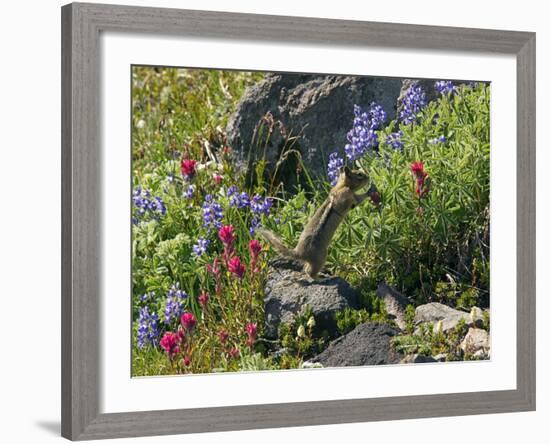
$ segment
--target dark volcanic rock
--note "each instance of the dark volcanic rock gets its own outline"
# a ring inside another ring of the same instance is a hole
[[[313,281],[301,271],[301,266],[293,261],[281,259],[271,263],[271,270],[266,283],[265,309],[266,321],[266,336],[273,338],[277,336],[278,327],[281,322],[289,322],[298,314],[302,313],[306,306],[310,306],[316,321],[317,327],[321,330],[326,330],[332,335],[336,329],[334,313],[347,307],[356,308],[358,301],[357,292],[343,279],[336,277],[323,278]]]
[[[415,354],[411,355],[408,355],[400,361],[401,364],[416,363],[431,363],[438,362],[434,357],[422,355],[420,354]]]
[[[361,324],[349,333],[331,342],[328,347],[320,354],[312,359],[311,362],[319,362],[325,367],[356,366],[390,364],[399,363],[404,356],[395,351],[391,344],[392,337],[399,334],[399,330],[386,324],[368,322],[368,323]]]
[[[350,76],[283,74],[268,74],[265,79],[248,89],[235,112],[230,119],[227,128],[227,141],[241,160],[252,163],[263,157],[269,162],[267,172],[272,174],[283,149],[284,135],[299,136],[295,148],[299,148],[305,167],[315,176],[325,176],[327,156],[336,149],[342,151],[346,141],[346,135],[353,123],[353,108],[356,104],[366,109],[374,100],[386,110],[389,121],[395,117],[397,102],[402,83],[400,79]],[[272,132],[267,148],[263,142],[258,145],[258,137],[253,140],[257,124],[268,111],[276,121],[280,121],[284,128],[282,135],[279,126]],[[287,182],[291,175],[287,174],[284,178]]]

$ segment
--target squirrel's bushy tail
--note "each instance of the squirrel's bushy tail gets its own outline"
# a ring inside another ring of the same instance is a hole
[[[263,228],[259,228],[255,231],[263,238],[281,255],[285,257],[297,260],[302,260],[298,256],[295,251],[289,248],[283,243],[282,239],[272,232]]]

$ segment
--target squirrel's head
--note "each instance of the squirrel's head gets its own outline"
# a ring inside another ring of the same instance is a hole
[[[370,182],[370,178],[365,172],[358,170],[352,170],[347,166],[345,166],[340,169],[340,175],[338,181],[338,185],[344,186],[349,188],[352,190],[357,190],[365,186]]]
[[[371,180],[369,175],[363,171],[359,170],[351,170],[349,167],[345,166],[341,168],[337,186],[344,186],[349,188],[353,191],[357,190],[366,186],[370,183],[370,187],[368,191],[368,194],[373,203],[377,206],[380,204],[380,196],[375,185]]]

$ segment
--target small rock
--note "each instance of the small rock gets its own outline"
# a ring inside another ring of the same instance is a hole
[[[391,364],[399,363],[403,355],[395,351],[391,344],[391,338],[399,333],[399,329],[385,324],[369,322],[359,325],[353,330],[347,334],[331,342],[327,348],[322,353],[311,359],[311,362],[319,362],[325,367],[357,366]]]
[[[469,313],[457,310],[440,303],[432,303],[421,305],[416,308],[415,315],[415,325],[419,325],[425,323],[432,323],[440,326],[442,332],[446,332],[456,327],[460,320],[464,319],[467,325],[473,325],[472,317]]]
[[[271,262],[271,269],[268,276],[266,285],[265,298],[266,336],[272,338],[277,336],[278,327],[281,322],[290,323],[295,316],[302,313],[306,306],[311,307],[319,331],[326,330],[331,335],[336,334],[335,312],[348,308],[358,308],[358,294],[346,281],[338,277],[329,277],[316,280],[312,280],[301,271],[301,266],[284,260]]]
[[[445,362],[447,359],[447,354],[445,353],[441,353],[439,354],[434,356],[433,358],[438,362]]]
[[[408,298],[384,282],[378,285],[376,294],[384,302],[387,313],[393,318],[400,329],[404,330],[406,329],[405,314],[405,308],[410,302]]]
[[[400,361],[400,364],[419,363],[424,363],[437,362],[437,360],[430,356],[427,356],[419,354],[411,354],[413,355],[408,355]]]
[[[472,322],[474,326],[479,328],[483,327],[484,319],[484,311],[480,308],[475,306],[471,308],[470,315]]]
[[[305,369],[314,368],[323,368],[323,365],[320,363],[318,362],[306,361],[302,363],[301,368]]]
[[[482,350],[479,350],[473,354],[473,356],[475,359],[482,360],[486,360],[490,358],[489,354]]]
[[[460,347],[465,353],[469,353],[473,355],[479,351],[483,353],[488,353],[490,349],[490,338],[488,332],[482,329],[476,328],[470,328],[464,339],[460,345]]]

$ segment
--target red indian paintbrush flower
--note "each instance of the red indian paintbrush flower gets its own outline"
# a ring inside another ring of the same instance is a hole
[[[227,340],[229,336],[229,333],[225,330],[223,329],[219,331],[218,336],[221,344],[224,344]]]
[[[419,161],[411,163],[410,169],[416,181],[415,193],[420,197],[424,196],[428,193],[429,189],[426,183],[429,174],[425,171],[423,163]]]
[[[236,238],[234,232],[234,227],[231,225],[225,225],[220,228],[218,232],[218,235],[220,239],[225,246],[231,246],[235,240]]]
[[[262,247],[261,243],[257,240],[253,239],[249,241],[249,245],[248,246],[250,254],[250,267],[254,273],[255,273],[259,272],[259,268],[257,265],[258,258],[260,253],[261,253]]]
[[[186,312],[181,315],[180,320],[181,323],[185,330],[190,331],[194,328],[197,322],[196,318],[193,314],[189,312]]]
[[[251,258],[257,258],[262,249],[262,245],[261,244],[258,240],[254,239],[253,239],[249,241],[249,245],[248,245],[251,256]]]
[[[246,343],[249,347],[251,347],[255,344],[256,340],[257,330],[257,324],[255,323],[249,323],[245,326],[245,330],[248,336]]]
[[[251,338],[255,338],[257,333],[257,324],[255,323],[248,323],[245,328],[246,332],[250,339]]]
[[[206,267],[208,273],[212,275],[216,278],[220,277],[221,271],[218,258],[215,258],[212,264],[207,264]]]
[[[206,309],[209,299],[209,295],[207,292],[203,291],[202,291],[198,298],[199,305],[204,309]]]
[[[229,271],[240,279],[244,276],[245,271],[245,267],[238,256],[236,256],[229,260],[227,265]]]
[[[179,352],[179,348],[178,343],[179,343],[179,339],[177,334],[172,332],[166,332],[160,341],[160,345],[170,357],[172,357]]]
[[[421,178],[425,176],[426,172],[425,173],[423,162],[417,161],[412,163],[410,167],[411,171],[415,177],[416,178]]]
[[[196,165],[196,160],[188,159],[183,159],[181,162],[181,172],[185,179],[190,179],[194,176],[196,171],[195,167]]]
[[[186,356],[184,357],[182,362],[184,366],[189,366],[191,364],[191,360],[189,356]]]

